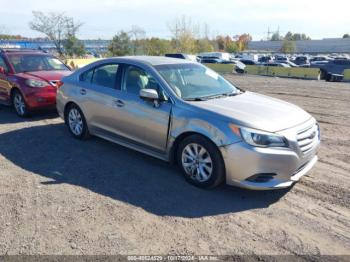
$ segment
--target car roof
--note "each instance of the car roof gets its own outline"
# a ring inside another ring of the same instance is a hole
[[[178,64],[183,63],[181,64],[187,63],[189,64],[194,62],[187,60],[175,58],[160,56],[126,56],[122,57],[114,57],[109,59],[112,60],[117,60],[121,62],[124,60],[124,62],[139,62],[148,64],[154,66],[158,65],[171,64]]]
[[[11,54],[36,54],[47,55],[49,54],[41,50],[35,49],[16,48],[0,48],[0,52],[2,53]]]

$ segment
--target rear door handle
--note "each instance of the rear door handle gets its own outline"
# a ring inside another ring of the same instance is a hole
[[[86,89],[80,89],[80,94],[82,95],[86,95]]]
[[[119,100],[115,100],[114,102],[117,107],[123,107],[125,105],[123,101],[118,99]]]

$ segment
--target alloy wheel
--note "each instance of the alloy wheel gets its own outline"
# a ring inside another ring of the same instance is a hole
[[[69,112],[68,116],[68,120],[70,129],[74,135],[79,136],[82,134],[83,130],[83,122],[82,117],[80,113],[76,108],[72,108]]]
[[[191,143],[186,146],[183,150],[181,159],[182,161],[182,165],[187,175],[189,175],[192,179],[197,181],[201,183],[205,182],[209,180],[212,174],[213,170],[213,164],[212,159],[210,155],[206,149],[202,146],[196,143]]]
[[[13,100],[14,106],[18,114],[22,116],[25,115],[26,109],[25,101],[24,100],[21,94],[20,93],[16,93]]]

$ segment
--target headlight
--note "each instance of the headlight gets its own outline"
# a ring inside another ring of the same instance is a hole
[[[38,88],[42,87],[50,85],[49,84],[49,83],[44,81],[38,80],[28,79],[27,81],[26,79],[26,84],[31,87],[40,87]]]
[[[244,141],[250,145],[258,147],[287,147],[288,145],[287,140],[282,136],[257,130],[250,129],[246,128],[237,127],[233,125],[230,125],[231,130],[237,135],[241,137]]]

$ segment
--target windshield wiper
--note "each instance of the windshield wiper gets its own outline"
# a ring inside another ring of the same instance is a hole
[[[240,94],[243,92],[231,92],[229,93],[225,93],[221,95],[230,96],[235,96]]]
[[[191,98],[184,99],[187,101],[204,101],[212,99],[222,98],[223,97],[234,96],[244,93],[240,91],[238,92],[232,92],[219,94],[207,96]]]
[[[188,98],[183,100],[188,101],[203,101],[208,100],[203,98],[204,97],[196,97],[194,98]]]
[[[215,99],[224,97],[237,95],[239,93],[233,93],[229,92],[231,93],[225,93],[213,95],[201,97],[202,98],[206,100],[211,99]]]

